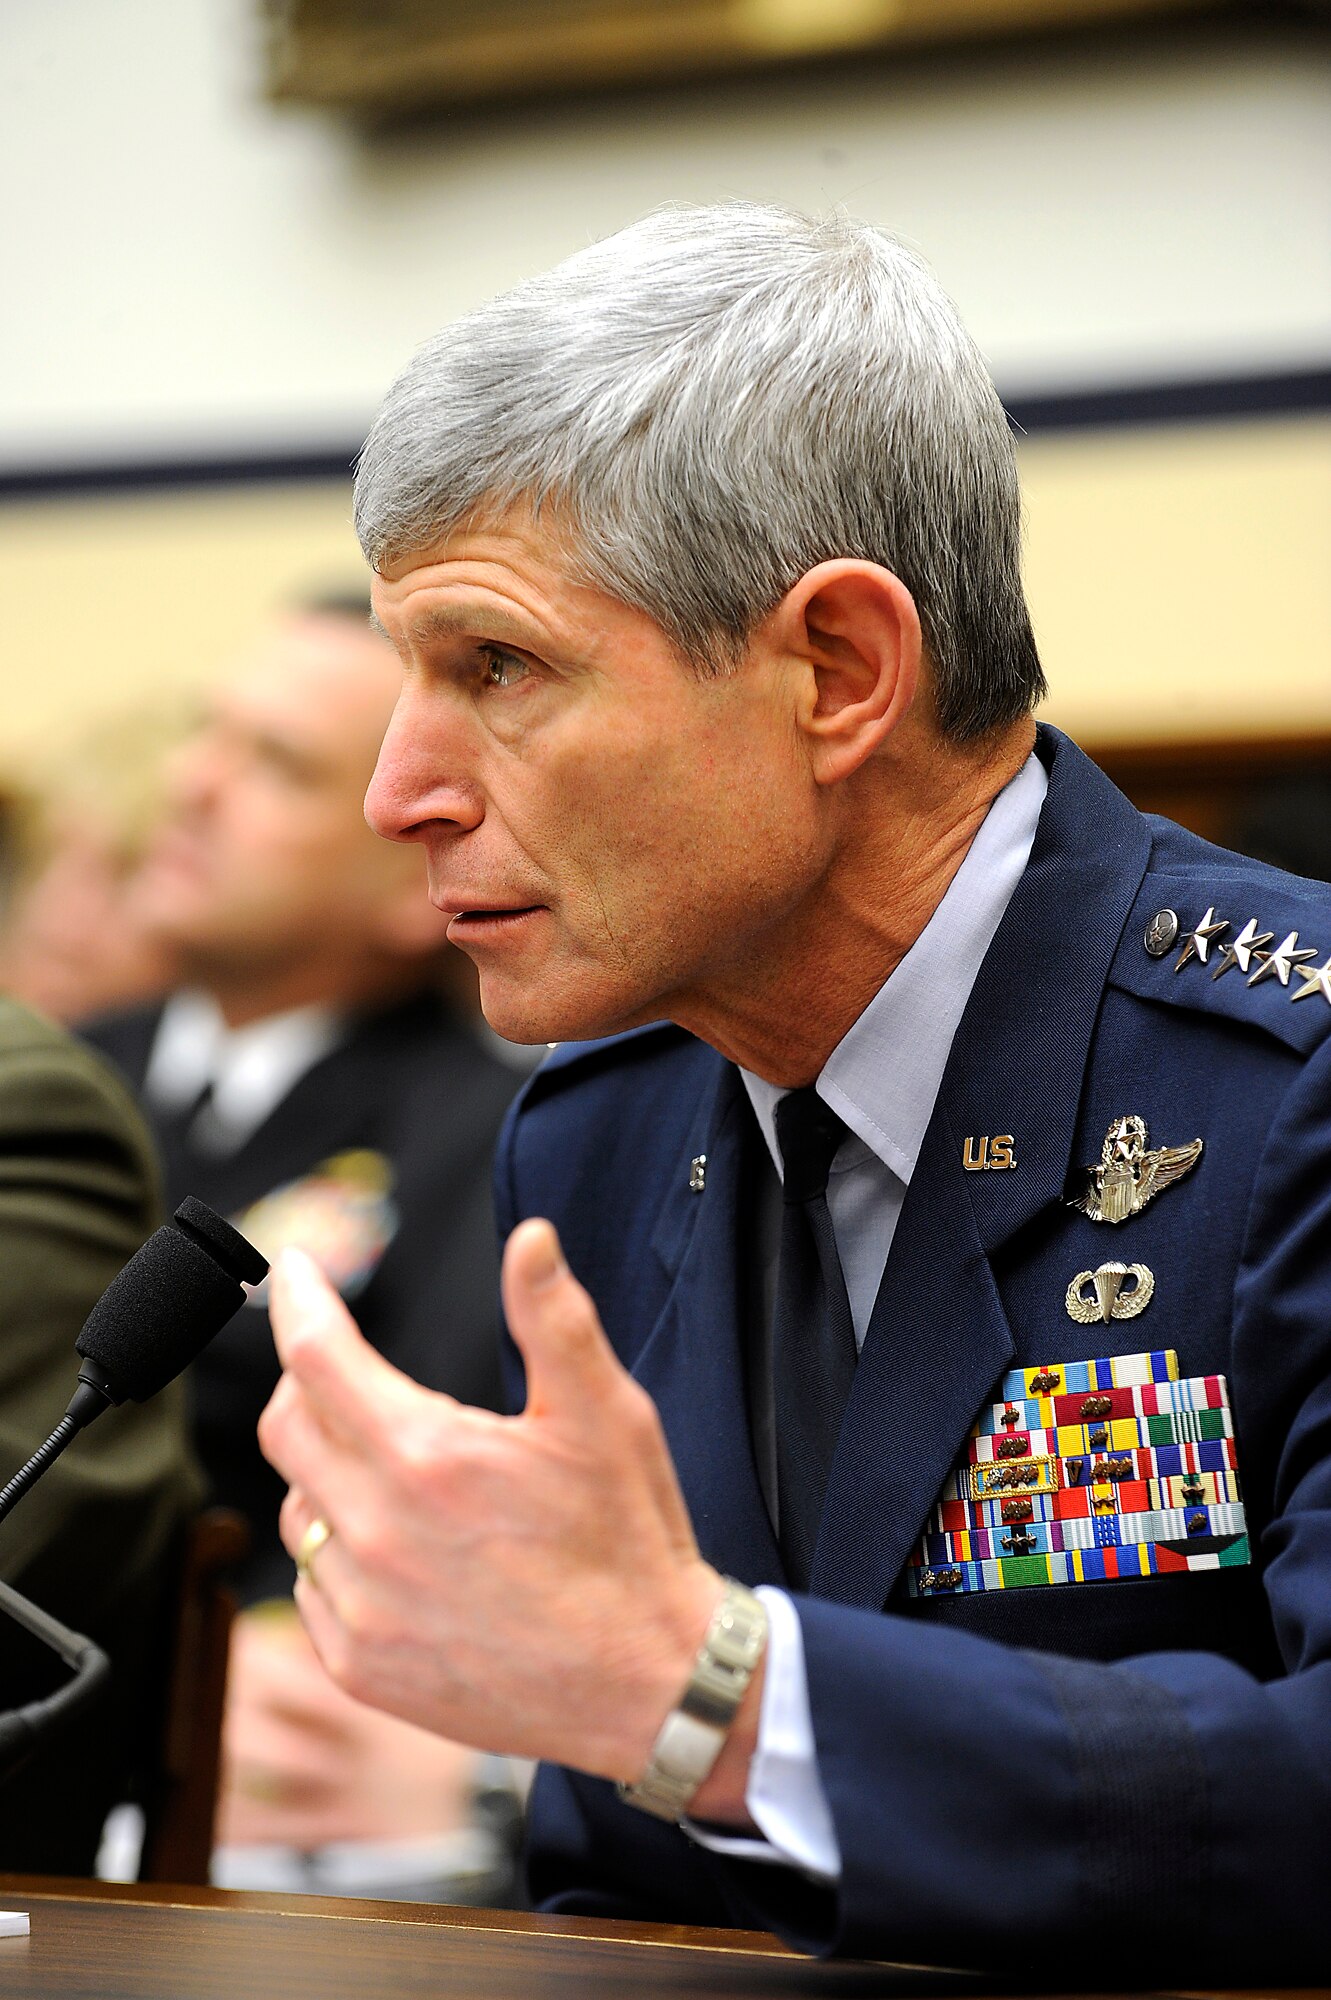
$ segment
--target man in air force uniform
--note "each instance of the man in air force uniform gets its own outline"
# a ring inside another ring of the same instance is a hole
[[[393,1380],[307,1265],[279,1274],[274,1321],[287,1369],[261,1433],[292,1489],[283,1513],[304,1618],[334,1675],[363,1696],[467,1740],[544,1757],[532,1810],[532,1888],[553,1909],[770,1926],[805,1948],[1079,1978],[1306,1976],[1327,1966],[1320,1905],[1331,1824],[1331,914],[1328,893],[1139,815],[1068,740],[1028,719],[1043,686],[1019,585],[1016,477],[1003,413],[974,350],[928,274],[874,229],[739,207],[658,215],[440,335],[390,394],[362,460],[357,519],[406,679],[368,803],[380,831],[426,845],[434,898],[478,964],[487,1018],[515,1038],[561,1040],[511,1115],[496,1167],[517,1417],[462,1416]],[[1125,643],[1131,645],[1132,592],[1108,579]]]

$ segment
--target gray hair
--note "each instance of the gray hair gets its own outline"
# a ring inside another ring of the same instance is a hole
[[[511,290],[442,331],[417,354],[389,391],[358,462],[354,516],[362,548],[374,567],[428,550],[457,528],[496,523],[514,508],[549,509],[565,532],[562,555],[575,578],[651,615],[686,657],[707,671],[733,667],[753,630],[809,568],[839,556],[874,561],[897,574],[915,597],[932,665],[939,727],[956,741],[975,738],[1030,711],[1045,687],[1020,580],[1020,504],[1011,432],[978,350],[928,268],[884,231],[839,215],[816,219],[780,207],[741,203],[664,209]]]

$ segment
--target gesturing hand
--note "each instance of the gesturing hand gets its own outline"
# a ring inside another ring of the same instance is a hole
[[[282,1510],[282,1540],[294,1552],[311,1520],[322,1515],[333,1531],[296,1598],[314,1644],[332,1678],[350,1694],[459,1742],[490,1750],[568,1763],[596,1775],[631,1780],[642,1771],[662,1721],[681,1693],[723,1586],[699,1554],[653,1403],[614,1357],[590,1298],[568,1270],[551,1224],[531,1219],[512,1232],[503,1263],[504,1308],[527,1369],[528,1403],[520,1417],[501,1418],[420,1388],[378,1356],[309,1258],[288,1251],[274,1270],[271,1316],[284,1374],[260,1423],[261,1448],[292,1487]]]

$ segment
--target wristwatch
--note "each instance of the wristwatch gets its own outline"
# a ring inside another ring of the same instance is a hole
[[[759,1599],[735,1579],[725,1578],[725,1592],[714,1613],[696,1658],[690,1682],[656,1738],[646,1770],[636,1782],[617,1786],[620,1799],[667,1821],[679,1822],[715,1764],[767,1642],[767,1614]]]

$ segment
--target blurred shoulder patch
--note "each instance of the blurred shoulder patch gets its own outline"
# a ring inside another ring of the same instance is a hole
[[[329,1157],[305,1175],[277,1187],[231,1218],[235,1226],[271,1261],[283,1248],[298,1247],[312,1258],[344,1299],[353,1299],[366,1285],[399,1227],[400,1214],[392,1198],[395,1178],[391,1164],[380,1152],[356,1148]],[[262,1309],[267,1306],[268,1280],[248,1291],[246,1305]]]

